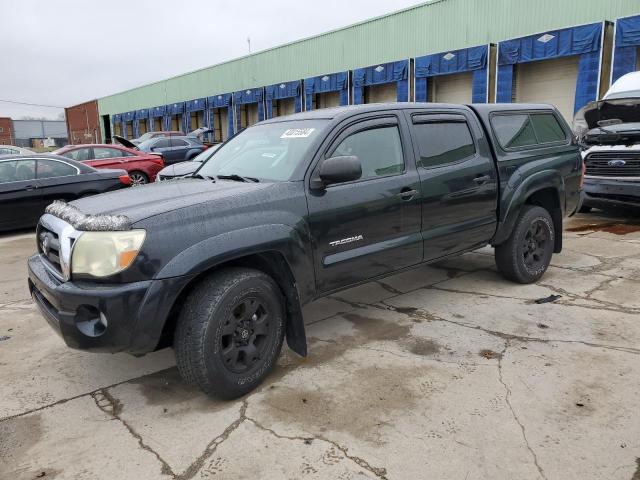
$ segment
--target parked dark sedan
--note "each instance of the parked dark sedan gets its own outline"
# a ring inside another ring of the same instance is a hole
[[[31,155],[0,155],[0,231],[29,227],[36,225],[46,206],[58,199],[70,201],[81,197],[131,186],[131,181],[126,171],[118,170],[97,169],[61,156],[48,154],[33,154]]]
[[[191,160],[208,148],[198,138],[191,136],[181,136],[159,137],[150,139],[135,145],[130,141],[119,136],[113,136],[114,140],[126,147],[136,149],[144,152],[161,154],[163,158],[165,165]]]

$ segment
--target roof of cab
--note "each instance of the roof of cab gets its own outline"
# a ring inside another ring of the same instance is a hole
[[[556,109],[552,105],[544,104],[479,104],[467,105],[457,104],[435,103],[401,102],[403,103],[376,103],[334,107],[302,112],[270,119],[259,123],[275,123],[287,121],[324,119],[329,120],[341,119],[356,114],[376,111],[395,110],[431,109],[436,110],[446,108],[471,108],[476,111],[486,113],[496,111],[541,110]]]

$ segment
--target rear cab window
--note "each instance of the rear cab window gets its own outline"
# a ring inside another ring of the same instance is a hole
[[[506,150],[528,148],[569,143],[569,139],[567,135],[553,112],[519,112],[495,113],[490,116],[491,127],[501,147]]]

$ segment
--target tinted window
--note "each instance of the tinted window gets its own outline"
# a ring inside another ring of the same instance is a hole
[[[81,148],[62,153],[62,155],[68,158],[78,161],[85,161],[90,159],[89,148]]]
[[[35,179],[35,174],[36,170],[35,165],[36,164],[35,160],[15,160],[11,161],[0,162],[0,183],[14,182],[19,181],[25,181]]]
[[[117,158],[122,156],[122,152],[119,149],[100,147],[94,147],[93,149],[94,155],[94,159],[100,160],[101,159]]]
[[[504,148],[514,148],[528,146],[536,144],[537,140],[535,134],[530,118],[528,114],[516,114],[502,115],[495,115],[491,117],[491,124],[500,144]]]
[[[420,154],[419,165],[426,168],[457,162],[471,156],[475,153],[475,146],[468,126],[466,122],[443,122],[439,123],[425,123],[414,125],[414,130],[418,145]]]
[[[356,155],[362,164],[362,179],[401,173],[404,171],[404,162],[400,136],[397,126],[377,128],[354,133],[343,140],[332,153],[331,157]]]
[[[549,112],[545,114],[535,114],[531,115],[531,120],[539,143],[543,143],[562,142],[566,140],[566,136],[564,131],[555,116]]]
[[[154,148],[165,148],[170,147],[170,143],[168,138],[162,138],[153,143],[152,146]]]
[[[75,175],[77,174],[76,168],[63,162],[52,160],[44,160],[40,159],[42,160],[38,160],[38,167],[37,174],[38,178],[48,178]]]
[[[184,141],[186,140],[172,138],[171,141],[171,145],[175,147],[183,147],[188,145],[188,142]]]

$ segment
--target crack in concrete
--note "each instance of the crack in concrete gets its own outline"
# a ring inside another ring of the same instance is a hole
[[[243,398],[241,406],[239,417],[228,426],[227,426],[223,432],[212,440],[198,457],[182,474],[173,477],[177,480],[187,480],[191,479],[199,472],[207,458],[209,458],[226,439],[246,420],[247,420],[246,413],[248,406],[247,400]]]
[[[149,445],[145,443],[141,435],[126,421],[120,415],[122,408],[122,403],[117,399],[104,387],[91,395],[96,405],[100,410],[114,419],[119,421],[137,441],[140,448],[152,454],[161,463],[161,474],[170,476],[174,479],[178,478],[173,471],[167,462],[153,449]]]
[[[533,458],[534,463],[541,477],[546,480],[548,480],[539,462],[537,455],[531,446],[527,437],[525,428],[515,411],[510,399],[512,394],[511,390],[504,380],[502,369],[502,363],[505,357],[507,351],[510,345],[510,341],[508,338],[501,353],[498,357],[498,367],[499,381],[506,390],[505,401],[511,412],[514,419],[519,426],[522,433],[523,439],[526,446]]]
[[[319,440],[327,443],[333,446],[341,452],[345,457],[382,480],[388,480],[386,468],[382,467],[375,467],[361,457],[355,456],[348,453],[348,447],[343,446],[338,443],[327,438],[321,435],[314,435],[310,437],[292,436],[283,435],[276,432],[273,429],[266,427],[256,420],[250,417],[246,417],[246,420],[250,421],[258,428],[268,432],[278,438],[288,440],[297,441],[301,441],[308,443],[314,440]]]

